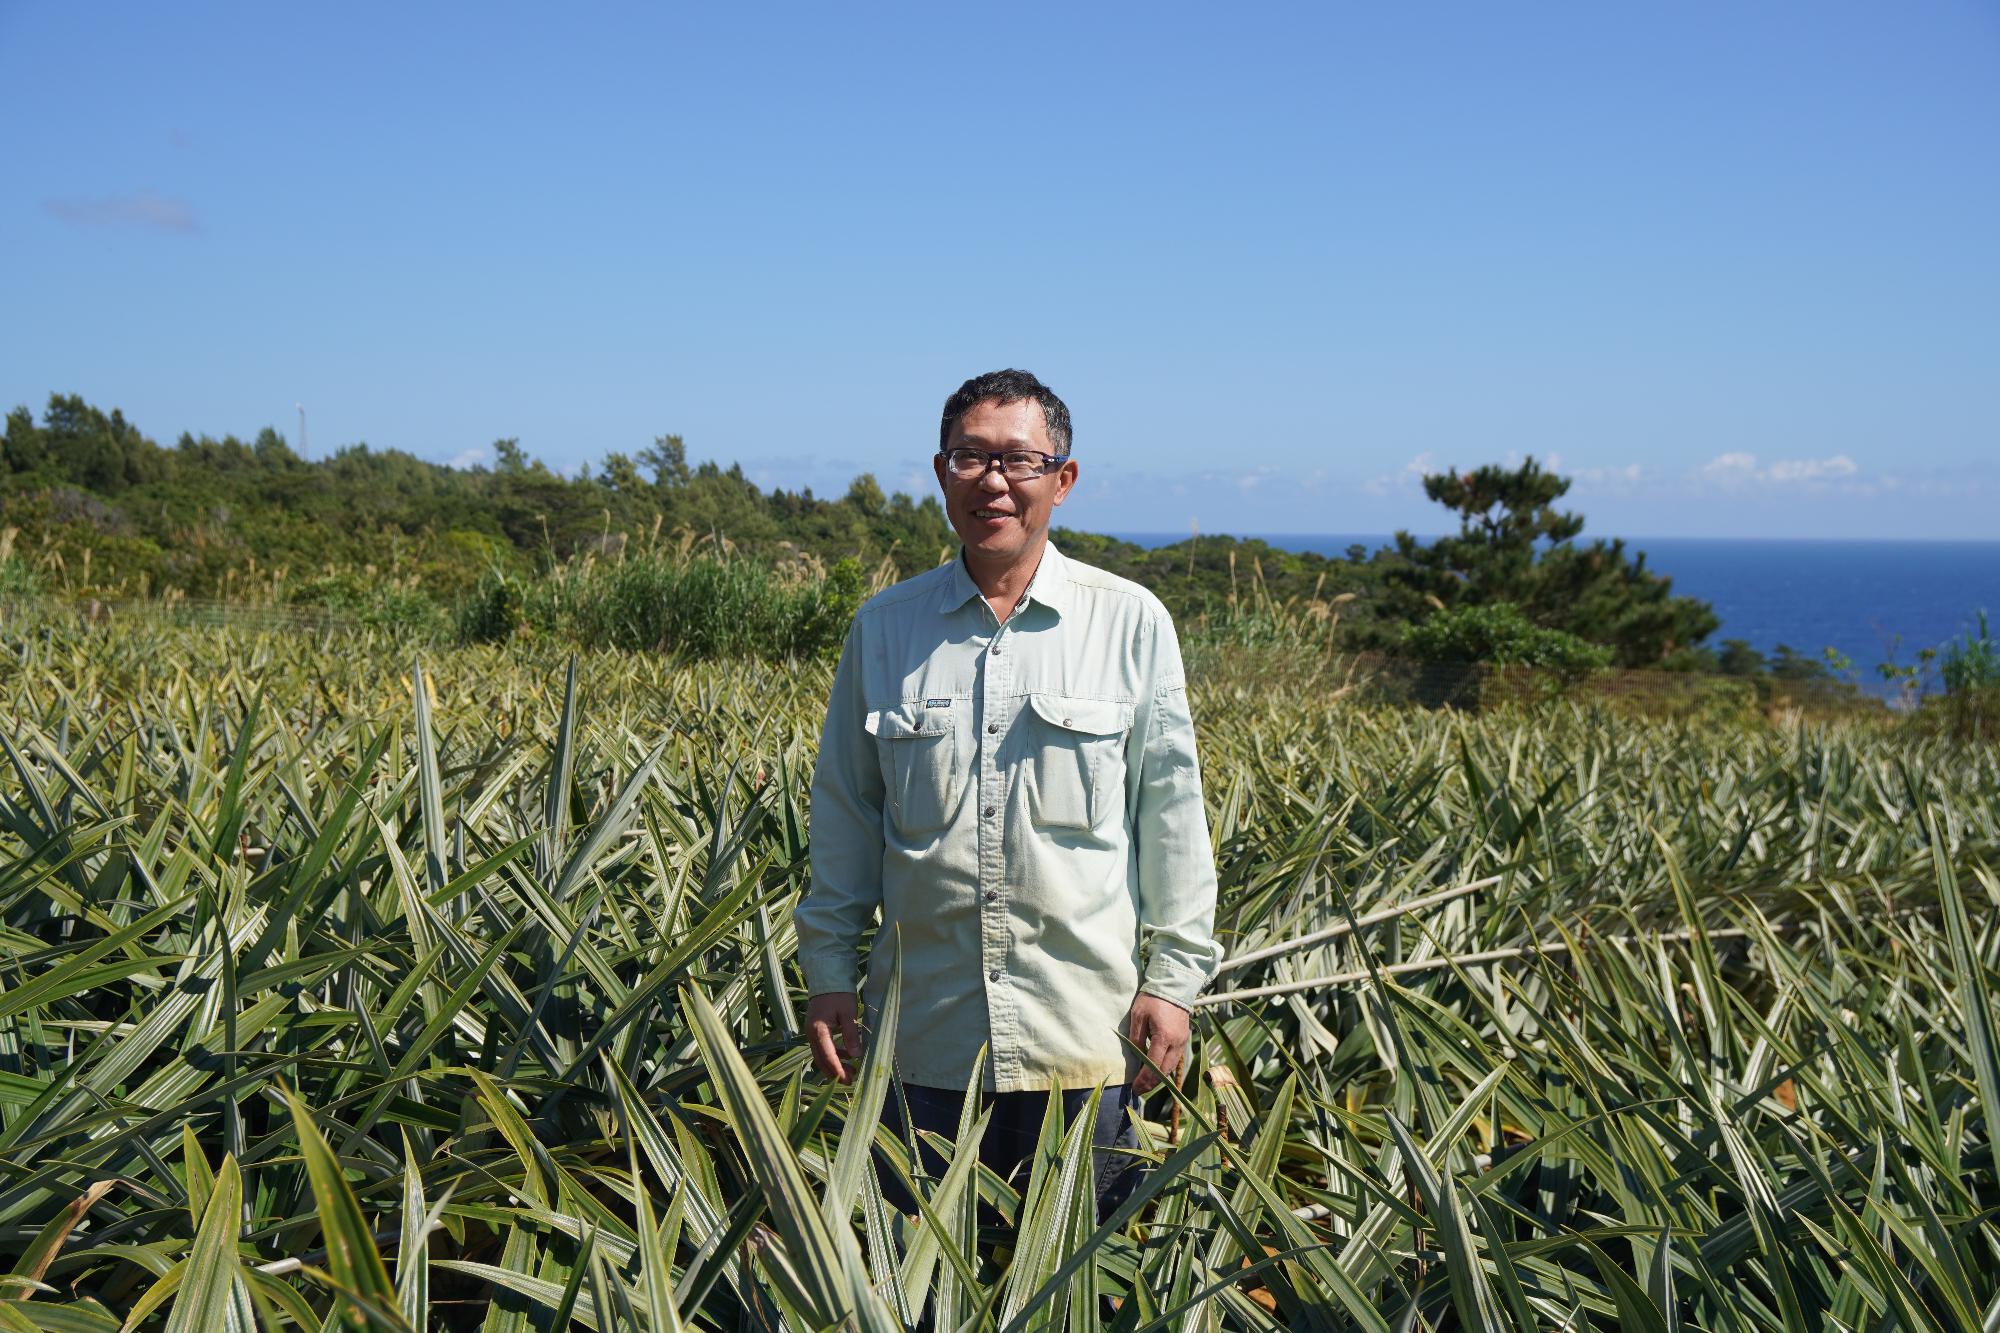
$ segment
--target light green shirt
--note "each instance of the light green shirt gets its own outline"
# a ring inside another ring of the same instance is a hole
[[[863,997],[870,1015],[878,1010],[891,975],[891,941],[901,939],[902,1006],[896,1056],[900,1076],[917,1085],[964,1088],[982,1046],[988,1049],[985,1086],[1002,1091],[1126,1083],[1140,1065],[1123,1040],[1130,1005],[1141,990],[1188,1007],[1222,957],[1212,937],[1216,884],[1178,642],[1167,610],[1141,586],[1066,558],[1050,544],[1015,613],[1001,626],[959,559],[881,592],[857,613],[835,677],[811,794],[812,888],[794,913],[801,962],[812,994],[856,990],[862,935],[881,914]]]

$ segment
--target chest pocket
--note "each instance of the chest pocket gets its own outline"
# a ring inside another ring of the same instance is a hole
[[[919,701],[868,712],[865,727],[876,739],[891,817],[898,831],[910,835],[939,832],[951,821],[964,794],[967,770],[959,727],[950,708],[927,707]]]
[[[1031,819],[1040,826],[1097,829],[1123,804],[1125,781],[1125,742],[1133,720],[1133,706],[1113,701],[1075,698],[1045,693],[1030,696],[1022,721],[1029,733],[1028,794]]]

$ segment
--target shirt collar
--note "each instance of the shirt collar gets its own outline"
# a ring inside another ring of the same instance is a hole
[[[1025,601],[1046,606],[1060,616],[1067,612],[1071,604],[1070,594],[1071,582],[1068,569],[1068,560],[1060,553],[1052,542],[1047,542],[1036,573],[1024,595]]]
[[[937,610],[942,614],[953,613],[981,594],[965,566],[963,550],[952,561],[937,604]]]
[[[1060,617],[1071,607],[1071,581],[1067,567],[1068,563],[1052,542],[1047,542],[1035,574],[1023,595],[1023,603],[1046,606]],[[942,589],[937,608],[941,614],[954,612],[982,594],[966,568],[962,551],[952,562],[950,574]]]

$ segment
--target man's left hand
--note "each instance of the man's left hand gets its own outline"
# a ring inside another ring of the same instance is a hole
[[[1128,1019],[1128,1038],[1145,1053],[1153,1064],[1140,1067],[1132,1083],[1133,1094],[1142,1096],[1152,1091],[1159,1083],[1160,1079],[1153,1066],[1171,1075],[1178,1070],[1189,1041],[1190,1016],[1187,1010],[1165,999],[1143,992],[1135,998]]]

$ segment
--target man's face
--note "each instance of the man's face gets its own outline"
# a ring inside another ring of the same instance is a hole
[[[997,466],[977,480],[961,480],[948,474],[941,457],[933,461],[950,521],[965,547],[969,560],[989,569],[1005,569],[1025,560],[1037,559],[1048,532],[1053,508],[1062,504],[1080,474],[1076,461],[1067,459],[1056,471],[1024,481],[1010,481]],[[965,412],[954,427],[945,448],[968,447],[995,453],[1014,448],[1054,454],[1040,404],[1030,398],[1007,403],[984,401]]]

